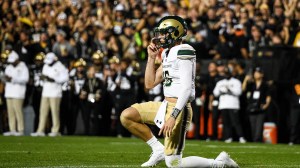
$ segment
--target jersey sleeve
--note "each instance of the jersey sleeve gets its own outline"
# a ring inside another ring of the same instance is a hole
[[[196,58],[196,54],[195,50],[192,46],[188,45],[185,45],[183,46],[179,49],[177,53],[177,57],[178,59],[182,59],[184,60]]]

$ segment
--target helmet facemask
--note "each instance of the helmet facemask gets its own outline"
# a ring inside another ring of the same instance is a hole
[[[155,37],[153,42],[159,47],[166,48],[171,47],[169,46],[174,46],[174,45],[177,40],[175,40],[172,36],[172,32],[173,34],[176,28],[172,27],[167,27],[169,28],[165,28],[161,29],[157,28],[154,30],[155,34]]]
[[[177,16],[166,16],[168,17],[164,17],[159,23],[159,25],[158,27],[154,29],[155,37],[152,42],[158,46],[158,47],[167,48],[173,47],[177,42],[181,41],[184,36],[186,35],[187,29],[186,23],[185,23],[183,19]]]

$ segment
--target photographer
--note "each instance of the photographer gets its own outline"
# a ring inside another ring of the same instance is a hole
[[[252,76],[248,75],[244,79],[242,87],[247,96],[248,103],[247,107],[247,111],[249,114],[250,123],[251,127],[251,132],[252,138],[254,142],[262,142],[263,132],[263,127],[265,116],[265,111],[269,106],[271,101],[271,97],[269,91],[269,86],[265,82],[263,79],[264,75],[262,70],[260,67],[256,67],[253,75],[253,79],[252,80]]]

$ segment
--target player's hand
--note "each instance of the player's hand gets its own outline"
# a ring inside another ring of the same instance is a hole
[[[175,121],[176,122],[175,118],[171,117],[170,117],[163,126],[160,130],[159,134],[158,134],[159,136],[163,133],[165,136],[170,137],[172,133],[172,131],[175,125]]]
[[[11,82],[11,78],[12,79],[10,76],[6,75],[5,75],[5,81],[10,82]]]
[[[152,58],[153,59],[157,58],[156,57],[159,53],[160,48],[154,44],[156,43],[153,42],[153,38],[152,40],[148,47],[147,48],[148,56]]]

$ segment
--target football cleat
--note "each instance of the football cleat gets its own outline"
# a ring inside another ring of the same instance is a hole
[[[11,131],[9,132],[5,132],[4,131],[3,136],[14,136],[16,133],[16,131]]]
[[[232,160],[228,154],[229,153],[227,153],[223,151],[223,152],[220,153],[215,160],[215,162],[212,167],[217,168],[239,168],[238,164],[233,160]]]
[[[16,136],[24,136],[24,133],[22,132],[17,132],[13,135]]]
[[[233,139],[231,138],[226,139],[224,142],[227,143],[232,143]]]
[[[155,166],[162,161],[165,160],[164,150],[160,150],[158,151],[152,152],[150,156],[150,159],[146,162],[141,165],[141,167],[153,167]]]
[[[33,137],[45,137],[45,133],[43,132],[37,132],[29,134]]]
[[[247,142],[245,138],[244,137],[240,137],[239,140],[240,143],[246,143]]]
[[[61,134],[57,132],[52,132],[47,135],[50,137],[54,137],[61,136]]]

